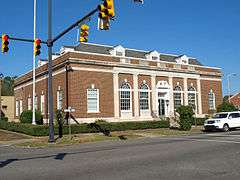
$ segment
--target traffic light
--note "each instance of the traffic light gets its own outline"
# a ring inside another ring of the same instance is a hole
[[[115,17],[114,0],[104,0],[103,4],[101,4],[98,6],[99,14],[99,29],[102,30],[108,30],[110,26],[110,20],[114,18]]]
[[[89,27],[88,25],[84,24],[81,26],[80,41],[81,42],[88,42],[88,38],[89,32],[88,32],[90,28]]]
[[[35,39],[34,44],[34,55],[37,56],[41,54],[41,50],[40,52],[41,46],[41,40],[39,39]]]
[[[4,53],[8,52],[9,48],[8,47],[9,43],[8,39],[9,41],[9,36],[5,34],[3,34],[2,37],[2,53]]]

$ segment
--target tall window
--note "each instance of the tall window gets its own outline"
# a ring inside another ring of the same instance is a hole
[[[16,113],[15,111],[17,117],[18,115],[19,117],[19,101],[17,99],[16,104]]]
[[[215,94],[214,94],[212,89],[211,89],[208,95],[208,100],[209,104],[208,102],[209,106],[210,111],[211,110],[215,110]]]
[[[23,101],[21,99],[19,102],[19,106],[20,116],[23,111]]]
[[[180,86],[176,86],[174,89],[173,95],[174,97],[174,108],[176,109],[182,105],[182,88]]]
[[[191,87],[188,88],[188,105],[192,107],[194,111],[195,109],[196,111],[196,92],[195,88],[191,86]]]
[[[131,109],[131,89],[129,84],[127,83],[123,83],[120,88],[120,109],[123,111],[130,111]]]
[[[99,89],[87,89],[87,111],[90,113],[98,113],[99,111]]]
[[[63,91],[62,90],[58,90],[57,93],[57,110],[62,110],[63,98]]]
[[[31,110],[31,100],[32,102],[31,97],[28,97],[28,101],[27,99],[28,104],[27,107],[28,105],[28,110]]]
[[[140,110],[149,110],[149,89],[147,85],[146,84],[142,84],[140,88]]]
[[[45,112],[45,97],[42,93],[40,101],[40,110],[43,115]]]

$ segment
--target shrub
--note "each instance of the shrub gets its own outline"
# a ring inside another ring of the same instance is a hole
[[[1,117],[0,121],[6,121],[7,123],[8,119],[7,117],[6,117]]]
[[[142,122],[124,122],[104,123],[98,123],[102,130],[103,129],[111,131],[121,131],[128,130],[147,129],[168,128],[169,128],[169,122],[167,121],[146,121]],[[23,123],[18,123],[10,122],[0,121],[0,128],[3,129],[11,131],[18,132],[34,136],[48,136],[49,134],[49,127],[46,125],[35,125]],[[75,125],[71,125],[71,131],[73,134],[82,133],[93,133],[100,132],[100,130],[90,126],[90,124],[86,124]],[[66,126],[63,126],[63,134],[68,134],[68,126],[64,125]],[[58,126],[54,126],[54,131],[56,136],[58,133]]]
[[[200,125],[204,125],[205,120],[209,118],[193,118],[192,121],[192,125],[198,125],[199,126]]]
[[[238,110],[234,105],[228,102],[224,102],[217,107],[217,112],[225,112],[234,111]]]
[[[177,110],[178,114],[179,112],[180,118],[180,123],[179,121],[180,126],[180,130],[188,131],[191,130],[192,122],[194,121],[193,114],[194,114],[192,108],[193,107],[187,106],[180,106]]]
[[[32,111],[30,110],[26,110],[28,111],[23,111],[20,116],[20,122],[23,123],[31,124],[32,122]],[[42,114],[38,111],[36,111],[35,114],[36,124],[41,125],[43,124],[43,118]]]

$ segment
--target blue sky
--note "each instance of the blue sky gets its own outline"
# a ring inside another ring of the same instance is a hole
[[[88,42],[115,45],[121,44],[125,47],[146,50],[156,50],[163,53],[182,54],[198,58],[204,65],[221,67],[224,73],[223,80],[223,91],[226,95],[226,75],[229,73],[237,73],[237,76],[231,78],[232,86],[232,94],[240,90],[240,74],[238,65],[240,60],[240,27],[239,23],[240,15],[240,0],[180,0],[145,0],[144,5],[136,4],[131,0],[115,0],[116,20],[111,23],[111,30],[106,32],[97,30],[97,15],[93,16],[89,24],[91,28]],[[12,36],[26,38],[33,38],[33,0],[25,0],[23,1],[15,0],[1,2],[0,33],[6,33]],[[97,6],[102,1],[98,0],[87,0],[82,1],[76,0],[53,0],[53,33],[56,34]],[[10,49],[8,54],[0,54],[0,72],[6,75],[19,75],[32,69],[32,45],[28,43],[16,42],[10,41]],[[39,38],[43,40],[47,40],[47,0],[42,1],[38,0],[38,4],[37,33]],[[62,45],[77,45],[77,32],[76,28],[55,44],[54,51],[57,52]],[[43,46],[40,58],[46,58],[47,49]]]

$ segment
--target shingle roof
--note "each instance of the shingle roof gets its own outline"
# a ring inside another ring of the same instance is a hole
[[[87,43],[81,43],[80,45],[76,46],[65,46],[63,47],[72,48],[76,51],[86,52],[93,53],[103,54],[110,55],[110,51],[114,48],[114,46],[110,46],[102,45]],[[125,54],[126,57],[139,58],[146,59],[146,54],[148,54],[152,51],[133,50],[133,49],[124,48],[126,49]],[[170,62],[176,62],[176,60],[175,59],[183,55],[172,55],[161,53],[160,54],[160,59],[161,61]],[[202,65],[197,59],[193,58],[189,58],[189,64],[202,66]]]

